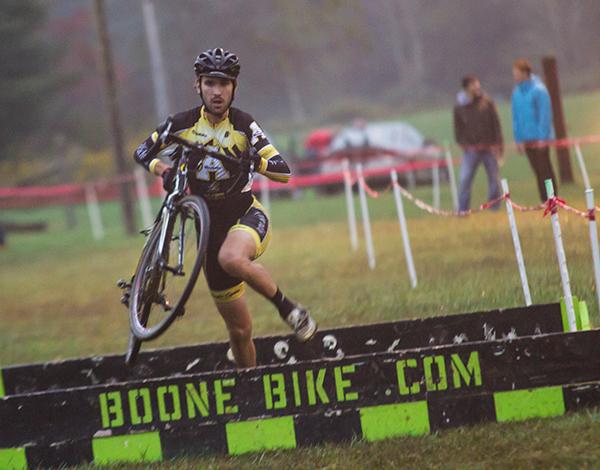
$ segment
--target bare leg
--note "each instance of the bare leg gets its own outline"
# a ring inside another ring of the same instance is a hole
[[[233,231],[228,234],[218,254],[218,261],[223,269],[230,275],[246,282],[255,290],[275,304],[281,317],[294,331],[298,339],[303,342],[310,340],[317,330],[317,324],[310,316],[306,309],[301,309],[283,295],[267,270],[261,265],[254,261],[257,248],[253,236],[244,231]]]
[[[240,230],[229,233],[219,251],[218,260],[223,269],[229,274],[246,282],[248,285],[268,299],[272,298],[277,293],[277,285],[268,271],[260,264],[253,260],[256,254],[257,247],[253,238],[249,233]]]
[[[245,295],[233,301],[225,303],[217,304],[217,309],[225,321],[229,334],[230,340],[230,344],[235,360],[238,367],[252,367],[256,366],[256,353],[254,344],[252,338],[252,320],[247,305]]]

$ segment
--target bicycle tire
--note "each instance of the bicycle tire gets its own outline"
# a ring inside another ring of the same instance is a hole
[[[139,352],[141,348],[142,340],[138,339],[130,330],[129,332],[127,351],[125,357],[125,364],[130,367],[134,365],[137,359]]]
[[[130,367],[134,365],[137,359],[143,341],[139,339],[131,332],[131,326],[128,331],[128,342],[125,357],[125,364]],[[152,251],[156,250],[156,246],[160,233],[160,225],[156,224],[153,228],[147,239],[141,254],[140,259],[136,268],[136,273],[140,270],[141,264],[147,256],[148,251]],[[145,322],[145,318],[139,321]]]
[[[197,196],[189,195],[178,201],[170,225],[167,229],[167,235],[164,248],[160,258],[158,257],[157,246],[160,236],[161,224],[157,224],[147,245],[149,249],[144,251],[137,268],[132,284],[130,304],[130,328],[133,335],[139,340],[146,341],[154,339],[163,333],[171,324],[183,309],[194,287],[201,270],[207,249],[210,223],[209,213],[205,201]],[[165,282],[168,271],[160,268],[161,262],[168,265],[168,255],[172,241],[173,230],[177,217],[193,218],[193,225],[196,235],[197,255],[182,292],[172,308],[156,324],[151,326],[147,325],[153,304],[158,304],[155,300],[159,295],[160,281]],[[144,278],[149,273],[150,279]]]

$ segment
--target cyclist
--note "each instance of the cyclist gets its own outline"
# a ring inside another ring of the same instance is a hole
[[[171,123],[171,132],[196,143],[218,147],[222,153],[238,158],[240,165],[236,167],[209,156],[190,161],[188,177],[191,193],[204,197],[209,209],[211,222],[208,247],[204,267],[205,277],[217,308],[225,322],[229,333],[231,349],[238,367],[256,366],[256,356],[252,335],[252,322],[245,296],[245,283],[274,304],[283,320],[293,329],[298,340],[302,342],[310,340],[317,330],[317,325],[305,308],[286,297],[280,290],[270,274],[256,259],[264,252],[270,240],[271,228],[267,213],[251,192],[253,170],[277,182],[287,182],[291,175],[288,165],[270,142],[256,121],[248,114],[232,106],[240,68],[238,56],[222,48],[214,48],[197,55],[194,65],[196,77],[195,88],[202,101],[202,105],[175,115],[167,121]],[[155,175],[161,176],[166,190],[170,190],[175,170],[158,158],[158,151],[150,151],[167,123],[161,126],[135,150],[134,159]],[[225,192],[241,171],[245,173],[234,190],[225,197]]]

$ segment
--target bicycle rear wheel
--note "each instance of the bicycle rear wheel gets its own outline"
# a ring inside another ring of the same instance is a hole
[[[157,337],[167,329],[177,316],[183,314],[185,304],[193,289],[201,269],[207,248],[209,231],[209,214],[205,202],[196,196],[186,196],[179,201],[167,227],[164,245],[160,247],[160,233],[162,224],[157,224],[147,244],[148,249],[144,251],[133,279],[130,301],[130,330],[137,339],[146,341]]]
[[[136,269],[136,274],[142,270],[142,263],[148,264],[149,252],[155,252],[157,249],[157,245],[160,235],[160,224],[156,224],[153,228],[145,243],[140,260]],[[136,361],[141,348],[142,340],[138,339],[133,333],[130,326],[129,331],[127,349],[125,357],[125,365],[132,367]],[[141,323],[146,324],[147,320],[147,316],[139,319]],[[131,311],[131,302],[129,305],[129,311]]]

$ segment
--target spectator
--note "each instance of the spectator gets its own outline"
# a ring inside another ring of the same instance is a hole
[[[544,180],[552,179],[556,193],[558,188],[550,160],[550,150],[548,146],[539,145],[554,138],[552,123],[552,111],[549,93],[540,78],[532,73],[531,64],[525,59],[519,59],[514,62],[512,72],[514,80],[516,84],[512,96],[512,117],[514,138],[519,154],[525,152],[537,179],[539,193],[543,203],[547,199]]]
[[[456,141],[463,149],[464,153],[460,171],[459,211],[469,211],[472,182],[479,164],[483,163],[487,173],[488,181],[488,201],[500,197],[498,161],[502,158],[503,150],[503,142],[501,128],[495,105],[491,98],[482,91],[479,79],[473,75],[468,75],[462,79],[462,89],[457,96],[457,104],[454,109],[454,128]],[[499,203],[493,206],[494,210],[499,208]]]

